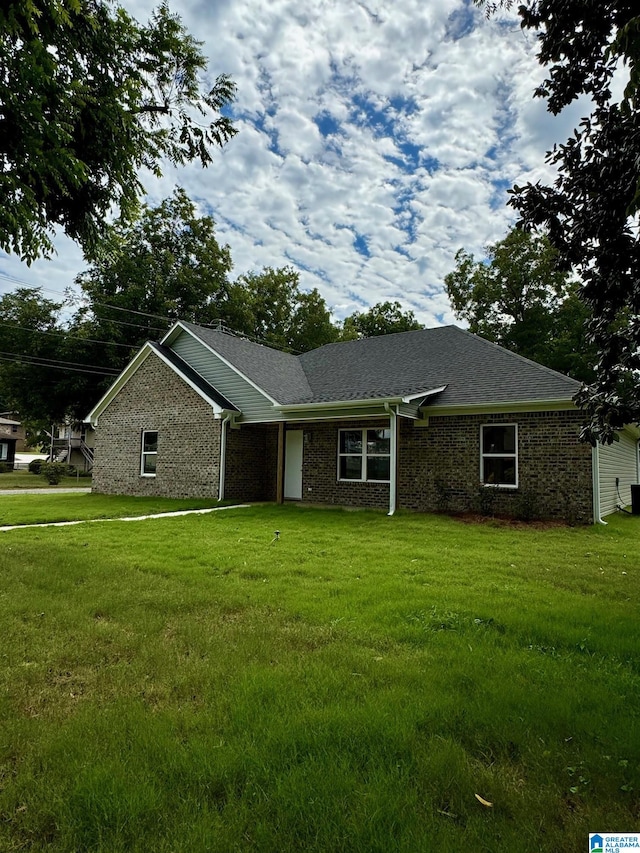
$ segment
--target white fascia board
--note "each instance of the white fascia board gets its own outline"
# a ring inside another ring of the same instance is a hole
[[[342,406],[352,408],[368,407],[373,405],[384,406],[385,403],[390,404],[399,404],[405,401],[400,397],[390,397],[388,398],[370,398],[363,400],[336,400],[312,403],[294,404],[280,405],[276,404],[276,408],[284,413],[291,412],[296,412],[313,411],[325,409],[331,409]]]
[[[210,345],[194,333],[179,321],[167,334],[161,341],[162,344],[170,346],[171,341],[175,340],[179,331],[185,332],[189,334],[230,369],[239,376],[267,399],[274,407],[278,408],[280,404],[270,394],[258,385],[235,366]]]
[[[424,415],[443,416],[463,414],[486,414],[497,413],[555,411],[577,410],[575,403],[570,399],[560,400],[556,399],[544,401],[539,400],[529,401],[509,401],[492,403],[445,405],[432,404],[420,407]]]
[[[207,395],[185,375],[168,359],[149,342],[146,342],[137,354],[117,378],[113,384],[87,416],[86,421],[91,423],[93,427],[97,426],[99,416],[103,412],[151,354],[157,357],[175,373],[204,400],[213,408],[214,417],[219,418],[225,410],[214,400]]]
[[[422,399],[440,393],[445,390],[448,386],[444,384],[443,386],[427,390],[417,393],[409,395],[403,398],[402,402],[406,403],[410,403],[418,399]]]

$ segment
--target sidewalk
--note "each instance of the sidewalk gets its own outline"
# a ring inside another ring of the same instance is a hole
[[[250,504],[233,505],[200,509],[171,511],[146,515],[127,517],[102,518],[51,522],[44,522],[24,524],[0,526],[0,532],[6,532],[21,529],[48,527],[63,527],[84,524],[118,522],[133,522],[154,519],[162,519],[187,516],[188,515],[201,515],[235,509],[244,508],[250,508]]]

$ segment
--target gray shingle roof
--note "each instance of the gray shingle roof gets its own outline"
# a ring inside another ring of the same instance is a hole
[[[427,329],[326,345],[300,356],[283,353],[225,333],[184,323],[190,330],[282,405],[362,400],[376,398],[405,397],[446,385],[445,389],[432,401],[439,406],[570,400],[581,385],[575,380],[528,360],[455,326]]]
[[[407,396],[445,385],[446,389],[436,398],[437,405],[452,405],[570,399],[580,386],[577,382],[452,325],[444,327],[395,334],[329,345],[305,354],[300,357],[316,401],[361,399],[370,397]]]

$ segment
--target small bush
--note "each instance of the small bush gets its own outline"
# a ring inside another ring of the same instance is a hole
[[[495,506],[498,495],[497,490],[493,487],[480,486],[477,497],[477,510],[482,516],[489,517],[493,517],[495,510]]]
[[[527,522],[532,520],[539,515],[539,509],[537,497],[534,491],[525,490],[520,495],[516,504],[515,517],[519,520]]]
[[[41,474],[41,470],[44,460],[42,459],[33,459],[28,465],[28,469],[30,473],[34,474],[39,475]]]
[[[7,463],[4,462],[0,463],[0,474],[4,473],[8,473],[12,471],[12,466]]]
[[[44,462],[41,467],[41,473],[50,485],[55,485],[59,484],[63,476],[67,476],[68,468],[67,464],[57,462],[49,463]]]
[[[446,513],[450,510],[451,502],[451,490],[448,484],[443,479],[437,479],[434,484],[436,495],[436,507],[439,512]]]

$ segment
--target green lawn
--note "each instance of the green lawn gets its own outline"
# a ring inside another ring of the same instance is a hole
[[[633,831],[640,820],[640,695],[638,610],[640,518],[615,517],[607,527],[549,529],[466,523],[441,517],[264,506],[167,520],[11,531],[0,535],[0,850],[201,853],[240,851],[367,851],[526,853],[587,850],[589,831]]]
[[[76,494],[70,493],[55,495],[29,495],[17,493],[9,496],[0,496],[0,526],[78,520],[86,520],[106,518],[118,518],[192,509],[198,509],[219,506],[215,499],[189,499],[179,500],[154,497],[134,497],[80,493]]]
[[[70,488],[74,487],[87,488],[91,488],[91,477],[67,476],[63,477],[60,483],[55,486],[51,486],[43,476],[30,473],[28,470],[16,470],[0,473],[0,490],[13,489],[27,489]]]

